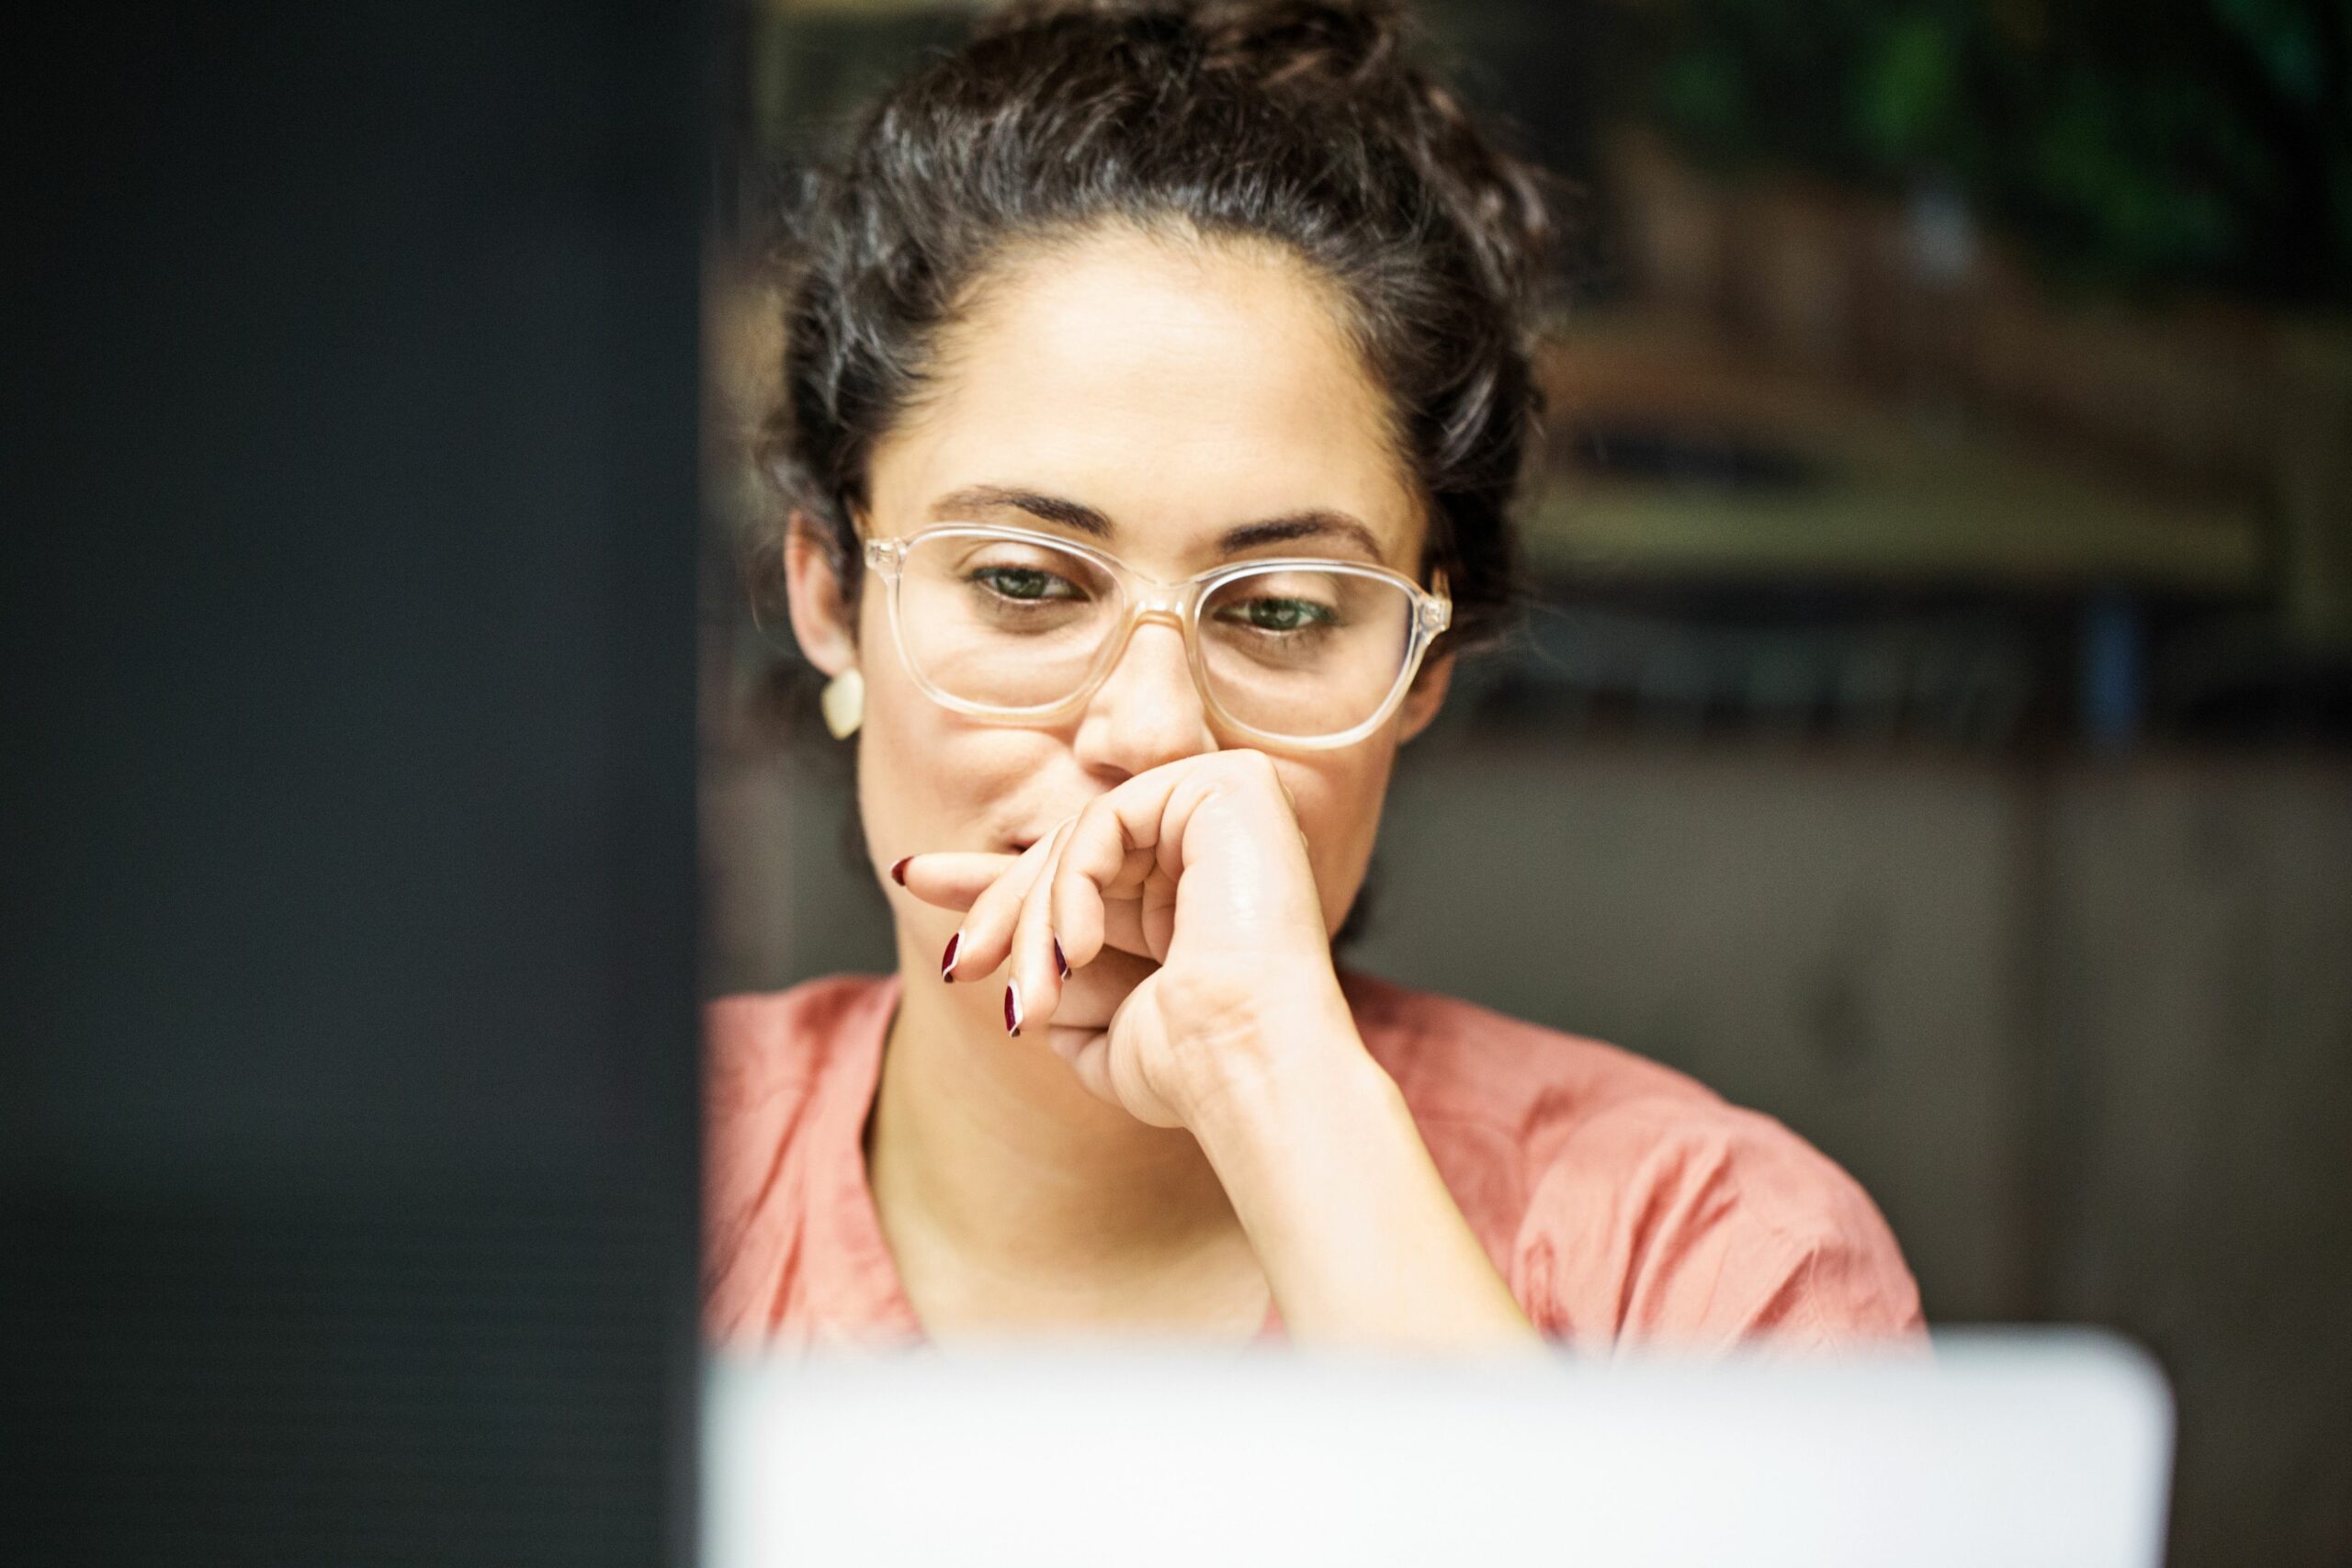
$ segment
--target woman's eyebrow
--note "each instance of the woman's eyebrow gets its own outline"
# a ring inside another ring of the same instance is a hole
[[[1116,530],[1109,518],[1101,512],[1078,502],[1016,489],[989,485],[977,485],[959,490],[937,500],[929,510],[933,521],[950,521],[978,517],[980,513],[1015,510],[1107,540],[1114,536]]]
[[[1257,546],[1311,537],[1336,538],[1352,544],[1376,563],[1385,559],[1375,536],[1366,525],[1349,514],[1327,510],[1311,510],[1239,525],[1226,531],[1219,538],[1220,553],[1228,556]]]
[[[1106,514],[1083,503],[1010,487],[981,485],[964,488],[939,499],[929,510],[933,521],[977,517],[979,513],[1013,510],[1106,540],[1114,538],[1118,530]],[[1312,537],[1335,538],[1352,545],[1375,562],[1386,559],[1375,535],[1363,522],[1345,513],[1326,509],[1311,509],[1237,525],[1217,536],[1218,554],[1228,557],[1259,546]]]

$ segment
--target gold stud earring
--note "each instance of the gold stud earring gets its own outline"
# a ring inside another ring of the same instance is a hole
[[[842,671],[827,683],[820,695],[820,709],[828,730],[837,739],[846,739],[856,731],[862,724],[865,691],[861,671],[854,666]]]

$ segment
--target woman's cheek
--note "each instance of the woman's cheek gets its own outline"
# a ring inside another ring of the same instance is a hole
[[[865,745],[860,758],[860,792],[870,837],[878,823],[888,839],[890,854],[963,846],[963,825],[974,815],[967,796],[973,786],[969,776],[950,753],[947,737],[933,715],[940,711],[918,692],[894,686],[877,711],[870,705]]]
[[[1037,818],[1058,807],[1035,798],[1039,780],[1057,777],[1053,744],[1042,732],[957,723],[951,717],[923,740],[921,754],[908,762],[925,782],[927,814],[945,836],[942,845],[978,850],[1001,850],[1004,834],[1015,829],[1035,829],[1046,825]]]
[[[1335,776],[1301,771],[1283,777],[1294,796],[1297,817],[1307,841],[1307,853],[1328,929],[1335,929],[1353,897],[1370,859],[1370,824],[1376,819],[1378,798],[1367,795],[1367,783],[1351,772]]]

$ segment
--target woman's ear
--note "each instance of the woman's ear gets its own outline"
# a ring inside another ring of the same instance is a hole
[[[1453,655],[1450,652],[1425,660],[1408,691],[1400,708],[1399,745],[1411,740],[1434,719],[1444,700],[1453,665]]]
[[[854,606],[844,604],[840,578],[817,524],[797,510],[789,520],[785,545],[789,615],[796,639],[808,660],[829,678],[854,665],[857,658]]]

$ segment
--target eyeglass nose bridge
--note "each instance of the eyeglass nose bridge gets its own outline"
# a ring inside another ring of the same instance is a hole
[[[1190,620],[1193,607],[1201,591],[1198,582],[1162,583],[1136,575],[1130,577],[1128,586],[1130,627],[1147,619],[1163,620],[1182,629]]]
[[[1073,700],[1089,699],[1126,655],[1136,630],[1147,622],[1157,621],[1175,628],[1185,644],[1186,662],[1197,665],[1193,642],[1193,618],[1202,586],[1196,581],[1161,582],[1131,571],[1125,575],[1126,608],[1118,624],[1112,630],[1097,663],[1093,681]],[[1201,694],[1205,702],[1209,695],[1204,689]]]
[[[1218,712],[1200,663],[1193,622],[1194,609],[1203,589],[1198,581],[1160,582],[1131,570],[1123,573],[1125,607],[1116,625],[1111,627],[1087,682],[1066,701],[1069,706],[1093,703],[1134,647],[1134,633],[1147,622],[1159,621],[1176,630],[1182,645],[1183,661],[1204,716]]]

